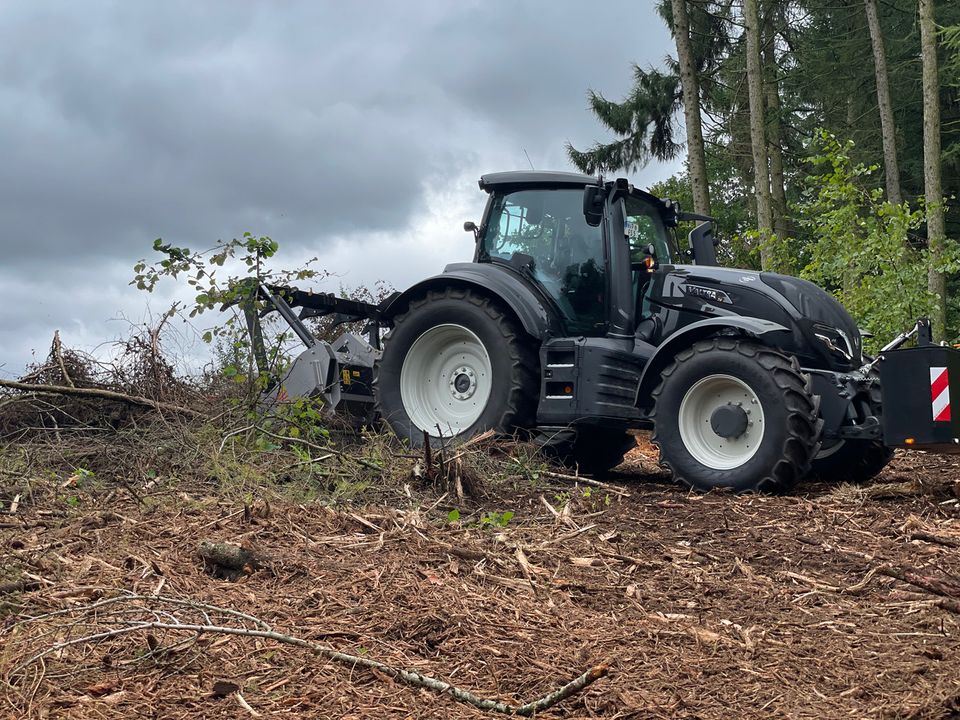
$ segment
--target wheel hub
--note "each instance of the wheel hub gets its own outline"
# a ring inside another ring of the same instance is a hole
[[[455,369],[451,376],[449,384],[451,394],[458,400],[465,400],[470,398],[476,391],[477,385],[476,378],[476,374],[472,368],[466,366],[462,366]]]
[[[729,403],[716,408],[711,415],[710,424],[714,434],[724,438],[739,438],[748,428],[748,416],[739,403]]]

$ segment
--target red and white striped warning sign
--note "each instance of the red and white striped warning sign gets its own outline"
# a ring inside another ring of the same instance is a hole
[[[933,421],[951,421],[948,373],[946,367],[930,367],[930,378]]]

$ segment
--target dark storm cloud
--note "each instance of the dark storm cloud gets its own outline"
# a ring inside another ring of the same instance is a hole
[[[288,247],[321,253],[335,239],[349,237],[374,247],[410,229],[423,213],[428,191],[486,171],[525,166],[524,149],[539,167],[564,167],[563,141],[586,144],[602,134],[585,107],[588,86],[616,96],[627,88],[630,62],[659,62],[670,40],[647,2],[608,2],[601,17],[588,4],[569,2],[224,2],[34,2],[2,5],[0,17],[0,307],[15,306],[24,287],[46,279],[43,308],[0,315],[0,360],[14,366],[28,347],[44,346],[55,326],[84,325],[115,315],[118,297],[130,298],[121,269],[146,254],[157,236],[199,247],[247,229],[270,233]]]
[[[347,33],[357,20],[324,13],[310,5],[285,14],[280,5],[245,13],[246,4],[224,5],[222,13],[198,12],[194,3],[154,5],[125,3],[91,12],[24,5],[19,11],[7,9],[0,53],[0,127],[5,158],[0,168],[0,225],[11,235],[30,241],[8,245],[8,260],[31,257],[39,250],[82,256],[122,250],[125,244],[157,235],[195,237],[243,224],[278,226],[298,238],[320,227],[330,233],[382,228],[403,223],[428,173],[439,171],[431,161],[433,137],[415,130],[431,118],[412,93],[394,93],[386,81],[391,53],[377,49],[375,33]],[[361,191],[380,181],[392,189],[373,198]]]

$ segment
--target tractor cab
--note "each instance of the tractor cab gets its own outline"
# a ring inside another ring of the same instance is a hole
[[[567,173],[539,172],[511,172],[483,176],[480,185],[491,194],[482,224],[477,230],[476,262],[504,265],[529,279],[558,311],[566,335],[595,336],[632,334],[650,271],[661,264],[670,265],[677,255],[668,227],[676,224],[674,206],[631,186],[603,185],[590,176]]]

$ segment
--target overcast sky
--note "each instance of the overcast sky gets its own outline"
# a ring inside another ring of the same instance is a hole
[[[309,256],[319,255],[320,267],[338,273],[322,290],[386,280],[399,289],[472,254],[472,241],[461,229],[464,219],[479,219],[485,198],[475,184],[483,172],[529,168],[525,150],[536,169],[570,169],[562,147],[567,139],[579,147],[606,136],[587,108],[588,87],[617,99],[628,89],[632,62],[657,65],[670,50],[670,36],[648,0],[609,0],[601,5],[563,0],[367,2],[276,1],[55,2],[34,0],[0,5],[0,377],[19,376],[26,361],[45,357],[54,329],[60,329],[65,344],[90,350],[127,332],[128,324],[162,312],[177,292],[169,283],[150,297],[127,286],[135,260],[150,256],[154,237],[198,249],[249,230],[280,242],[279,265],[292,265]],[[648,185],[678,170],[661,164],[635,173],[636,184]]]

